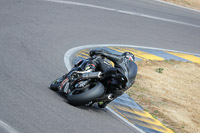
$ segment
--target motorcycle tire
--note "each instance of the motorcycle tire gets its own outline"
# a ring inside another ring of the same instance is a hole
[[[56,82],[52,82],[50,86],[50,89],[54,91],[58,91],[58,90],[60,83],[59,84]]]
[[[59,89],[59,87],[64,79],[65,78],[61,77],[53,81],[50,85],[50,89],[54,91],[58,91]]]
[[[88,104],[90,102],[96,99],[97,98],[101,97],[104,93],[105,89],[103,84],[100,82],[93,82],[86,90],[86,91],[78,93],[73,91],[68,94],[67,99],[69,104],[76,106]]]

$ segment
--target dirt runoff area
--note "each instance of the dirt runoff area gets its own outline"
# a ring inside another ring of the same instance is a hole
[[[198,10],[200,10],[200,0],[162,0],[164,1],[172,3],[186,7],[191,8]]]
[[[138,103],[155,118],[159,120],[167,127],[171,129],[176,133],[200,133],[200,64],[191,63],[187,62],[169,61],[141,61],[137,62],[138,66],[138,73],[135,84],[128,90],[126,92]]]

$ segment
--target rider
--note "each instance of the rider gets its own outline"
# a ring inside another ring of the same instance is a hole
[[[130,88],[135,81],[136,76],[137,72],[137,66],[135,62],[135,58],[133,54],[129,52],[126,52],[121,55],[119,55],[113,54],[106,50],[102,49],[97,49],[95,50],[91,50],[89,54],[91,57],[95,55],[96,56],[102,56],[112,61],[114,64],[114,69],[118,71],[121,75],[121,79],[126,82],[120,82],[121,84],[118,83],[116,88],[119,88],[112,92],[113,96],[115,98],[123,94],[123,92]],[[104,59],[100,58],[95,58],[88,63],[85,68],[86,71],[95,71],[95,69],[99,68],[103,73],[110,72],[113,68],[113,67],[110,67]],[[105,106],[109,103],[109,101],[106,103],[102,103],[104,107]]]

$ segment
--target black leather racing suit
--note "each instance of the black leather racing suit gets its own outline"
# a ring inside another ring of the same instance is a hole
[[[125,77],[127,82],[126,81],[125,85],[121,85],[124,87],[120,89],[124,90],[123,91],[123,92],[132,86],[132,85],[135,81],[136,76],[137,72],[137,66],[135,62],[130,60],[124,56],[123,55],[119,55],[113,54],[103,49],[99,49],[101,50],[91,50],[90,52],[90,56],[96,55],[100,55],[107,58],[107,59],[111,60],[114,64],[114,68],[115,68]],[[106,64],[102,58],[97,58],[99,59],[94,60],[87,65],[91,65],[91,63],[93,67],[99,66],[102,71],[105,72],[109,70],[107,69],[111,69],[109,65]],[[118,96],[122,94],[124,93],[119,93],[117,94]]]

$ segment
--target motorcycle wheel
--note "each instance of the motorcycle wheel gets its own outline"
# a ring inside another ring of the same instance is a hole
[[[58,91],[59,87],[64,79],[65,78],[61,77],[53,81],[50,85],[50,89],[54,91]]]
[[[85,91],[80,91],[75,89],[69,93],[67,97],[68,103],[75,106],[82,105],[86,104],[96,99],[97,98],[101,97],[104,93],[105,89],[103,84],[100,82],[92,82],[88,87],[83,90]]]

